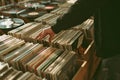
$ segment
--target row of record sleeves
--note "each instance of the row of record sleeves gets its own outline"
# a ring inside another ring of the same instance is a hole
[[[71,80],[74,76],[76,73],[82,66],[86,61],[84,60],[80,60],[76,53],[74,51],[70,51],[56,48],[50,47],[45,47],[41,44],[37,43],[25,42],[25,41],[14,37],[9,35],[4,35],[0,36],[0,60],[4,62],[7,62],[9,65],[18,70],[25,72],[30,71],[28,72],[34,73],[38,76],[48,80]]]
[[[46,80],[72,80],[72,79],[78,70],[79,69],[87,62],[83,60],[78,60],[78,56],[72,51],[70,50],[73,50],[81,45],[83,40],[83,37],[88,38],[93,38],[92,32],[93,28],[93,20],[91,19],[86,20],[84,23],[77,26],[76,26],[69,30],[61,31],[60,33],[56,34],[54,38],[51,43],[48,42],[48,38],[49,36],[46,37],[42,40],[37,40],[35,39],[38,34],[46,28],[47,28],[50,26],[55,24],[57,19],[58,18],[68,11],[68,8],[72,5],[68,4],[63,4],[65,5],[60,5],[60,7],[52,11],[51,12],[40,17],[35,19],[35,22],[28,23],[20,27],[15,29],[8,32],[9,35],[4,35],[0,36],[0,60],[1,60],[8,63],[8,64],[16,69],[17,69],[24,72],[29,72],[27,71],[34,73],[38,76],[41,77]],[[43,43],[45,45],[50,45],[53,47],[45,47],[41,44],[39,44],[39,43]],[[26,42],[24,41],[40,42],[38,43],[37,43]],[[72,35],[67,36],[68,33],[72,33]],[[22,80],[24,80],[23,77]]]
[[[81,46],[83,39],[84,38],[94,39],[93,38],[93,21],[94,23],[93,19],[89,19],[87,20],[81,24],[74,27],[68,30],[64,30],[55,35],[52,41],[51,42],[50,44],[49,39],[49,35],[44,38],[41,40],[36,39],[36,38],[39,34],[40,33],[46,28],[48,28],[51,26],[47,25],[43,25],[42,23],[32,22],[26,24],[22,26],[12,30],[8,32],[8,34],[18,38],[22,39],[26,41],[37,42],[44,44],[45,46],[49,46],[50,45],[57,48],[61,48],[67,50],[65,49],[70,50],[74,50]],[[69,35],[70,34],[72,35]]]
[[[69,11],[69,8],[74,4],[72,3],[67,2],[58,6],[60,7],[56,9],[51,11],[50,13],[44,14],[44,15],[39,17],[35,19],[34,18],[34,22],[40,22],[44,25],[52,26],[52,25],[56,24],[58,18],[61,17]],[[73,26],[72,30],[73,29],[82,30],[83,34],[84,32],[85,38],[89,39],[93,39],[94,37],[93,33],[95,32],[93,32],[94,28],[93,30],[94,26],[93,28],[94,24],[94,20],[92,19],[95,19],[91,16],[92,17],[88,19],[81,24],[76,26]]]
[[[65,14],[69,11],[69,8],[74,4],[71,3],[67,3],[67,2],[63,4],[60,4],[58,5],[59,7],[53,10],[49,13],[44,14],[44,15],[39,17],[33,20],[36,22],[41,22],[42,21],[47,23],[48,24],[54,24],[51,22],[54,22],[55,23],[57,18]],[[45,20],[50,20],[49,22]],[[51,20],[50,19],[53,19]]]
[[[14,68],[9,66],[8,63],[2,62],[0,62],[0,80],[41,80],[43,79],[37,76],[33,73],[27,72],[23,73],[22,71],[19,71],[15,69]]]
[[[52,25],[56,24],[57,19],[60,17],[61,17],[69,11],[69,8],[73,5],[69,3],[65,3],[61,5],[59,5],[59,7],[53,10],[49,13],[47,13],[41,16],[34,19],[35,22],[42,22],[42,24]]]
[[[36,22],[42,22],[50,25],[54,25],[56,23],[56,19],[63,15],[64,14],[68,12],[69,8],[62,8],[60,7],[54,10],[49,13],[44,14],[44,15],[39,17],[34,20]]]

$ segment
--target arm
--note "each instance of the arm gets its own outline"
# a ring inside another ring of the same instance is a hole
[[[50,28],[49,28],[43,31],[45,32],[41,34],[41,33],[35,38],[39,39],[43,39],[42,38],[49,34],[51,36],[53,37],[50,37],[50,42],[52,38],[53,38],[54,34],[60,32],[62,30],[64,30],[77,25],[80,24],[91,16],[97,7],[99,7],[99,4],[102,5],[98,2],[105,3],[103,2],[107,0],[79,0],[72,6],[71,7],[68,12],[69,13],[64,14],[61,18],[58,19],[56,24]]]
[[[69,28],[77,25],[80,24],[91,16],[93,13],[95,5],[93,2],[95,1],[93,0],[79,0],[75,2],[76,3],[72,5],[68,12],[68,13],[65,14],[57,20],[57,23],[53,26],[51,27],[54,32],[57,33],[61,31],[61,30],[68,29]]]

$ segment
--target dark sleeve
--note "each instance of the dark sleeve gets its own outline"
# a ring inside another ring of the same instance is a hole
[[[62,30],[64,30],[72,27],[82,23],[84,21],[90,17],[93,13],[95,7],[95,3],[94,0],[79,0],[75,2],[71,7],[68,12],[69,13],[64,14],[63,16],[58,19],[57,18],[57,23],[53,26],[51,27],[54,32],[57,33],[61,31]]]

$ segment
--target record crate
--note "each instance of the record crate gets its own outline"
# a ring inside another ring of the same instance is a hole
[[[97,58],[94,54],[89,60],[85,62],[77,72],[73,78],[72,80],[92,80],[93,77],[99,64],[100,60],[101,59]]]
[[[89,39],[89,40],[84,38],[82,45],[77,49],[76,48],[76,53],[78,53],[78,55],[79,55],[81,59],[88,61],[89,59],[90,57],[91,59],[91,56],[95,55],[95,47],[94,40]]]
[[[88,41],[88,39],[85,41],[86,45],[85,43],[86,47],[84,46],[85,47],[82,46],[79,48],[77,52],[80,58],[81,61],[81,59],[85,61],[86,61],[77,72],[73,78],[72,80],[92,80],[92,79],[97,68],[99,64],[100,60],[101,59],[97,57],[95,51],[95,47],[94,40],[90,40],[90,38]]]
[[[43,47],[43,45],[38,43],[36,44],[28,42],[23,41],[25,40],[19,39],[17,38],[9,35],[5,35],[0,36],[0,60],[6,62],[12,67],[18,70],[25,72],[27,71],[35,73],[39,76],[43,78],[47,78],[49,80],[49,76],[50,78],[50,80],[66,80],[64,79],[70,80],[72,79],[78,70],[82,68],[82,67],[86,62],[83,60],[79,59],[75,52],[73,51],[64,51],[64,50],[51,47]]]

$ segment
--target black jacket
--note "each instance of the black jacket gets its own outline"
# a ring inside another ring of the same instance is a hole
[[[104,58],[114,56],[118,54],[120,54],[120,19],[120,4],[119,0],[78,0],[70,9],[68,13],[67,13],[56,21],[58,22],[53,26],[52,25],[52,30],[56,33],[60,32],[62,30],[67,29],[76,25],[80,24],[87,19],[92,15],[94,15],[95,33],[95,41],[97,53],[97,56]]]

